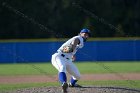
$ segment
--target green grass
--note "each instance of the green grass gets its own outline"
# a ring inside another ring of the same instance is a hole
[[[81,74],[85,74],[90,73],[88,74],[103,73],[112,73],[116,72],[121,73],[139,73],[140,71],[140,62],[85,62],[79,63],[81,62],[75,62],[75,64],[76,64],[78,68],[81,73]],[[39,63],[33,64],[33,63],[31,64],[0,64],[0,76],[4,76],[6,75],[10,76],[15,75],[13,76],[18,75],[45,75],[43,74],[51,75],[55,75],[57,74],[57,70],[53,67],[51,63]]]
[[[6,76],[4,75],[8,76],[12,76],[15,75],[13,76],[18,75],[45,75],[43,74],[52,75],[57,74],[57,70],[49,63],[41,63],[35,64],[31,63],[33,64],[0,64],[0,76]]]
[[[83,63],[78,63],[76,64],[82,74],[91,73],[112,73],[116,72],[121,73],[139,73],[140,71],[140,62],[94,62],[96,63],[91,62],[85,63],[85,62]]]

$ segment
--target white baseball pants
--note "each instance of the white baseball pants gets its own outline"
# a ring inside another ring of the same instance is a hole
[[[75,65],[72,61],[71,59],[67,58],[61,53],[56,53],[52,55],[52,57],[51,61],[53,66],[60,72],[65,72],[66,73],[67,72],[71,75],[74,80],[79,80],[80,78],[80,73],[76,66]]]

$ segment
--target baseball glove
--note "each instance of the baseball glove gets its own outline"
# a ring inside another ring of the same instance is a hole
[[[62,52],[65,53],[69,53],[73,52],[73,50],[72,45],[68,45],[70,46],[64,46]]]

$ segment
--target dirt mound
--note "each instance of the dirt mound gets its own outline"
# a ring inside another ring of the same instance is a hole
[[[115,87],[106,87],[92,86],[83,86],[85,87],[77,88],[70,88],[68,89],[68,93],[140,93],[140,90],[127,88]],[[62,93],[61,91],[61,87],[41,87],[39,88],[31,88],[19,89],[14,91],[4,92],[7,93]]]

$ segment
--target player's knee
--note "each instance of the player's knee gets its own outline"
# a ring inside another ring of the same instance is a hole
[[[78,80],[82,77],[80,76],[82,75],[78,74],[75,76],[76,80]]]
[[[63,65],[59,67],[59,72],[66,72],[66,66],[63,66]]]

